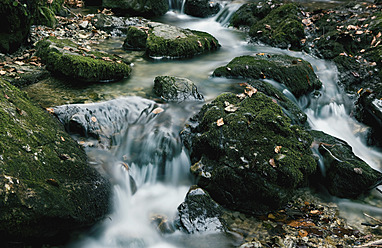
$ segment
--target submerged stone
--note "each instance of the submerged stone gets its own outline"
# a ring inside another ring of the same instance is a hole
[[[125,41],[125,48],[131,49],[142,50],[145,46],[146,56],[154,58],[185,58],[192,57],[199,54],[217,50],[220,46],[219,42],[211,35],[207,33],[199,31],[184,29],[174,26],[154,22],[150,22],[144,27],[131,28]],[[142,30],[147,33],[147,36],[143,34]],[[144,41],[144,37],[148,37],[145,43]]]
[[[240,77],[258,79],[263,79],[268,78],[273,79],[283,84],[297,97],[310,92],[321,87],[322,84],[317,77],[310,63],[301,59],[285,55],[260,53],[253,56],[246,56],[236,57],[225,66],[219,67],[214,71],[213,76],[236,77]]]
[[[129,75],[131,71],[131,67],[120,58],[101,52],[93,52],[88,49],[80,47],[74,43],[68,40],[61,40],[54,37],[50,37],[39,42],[36,47],[36,55],[40,57],[43,63],[46,64],[46,68],[53,73],[86,82],[103,82],[119,80]]]
[[[154,86],[153,90],[156,95],[160,96],[163,100],[172,102],[195,101],[203,101],[204,97],[199,93],[195,84],[190,80],[186,78],[175,77],[169,76],[157,76],[154,81]]]
[[[212,102],[203,106],[201,110],[193,119],[194,123],[190,125],[181,134],[185,145],[191,150],[191,159],[194,164],[191,168],[192,173],[198,178],[198,185],[207,190],[213,199],[225,207],[247,213],[262,213],[279,207],[287,201],[294,189],[307,185],[308,176],[316,171],[316,162],[309,147],[312,141],[311,136],[299,127],[291,124],[289,118],[284,115],[281,108],[269,97],[260,92],[256,92],[243,98],[231,93],[225,93],[219,96]]]
[[[98,172],[87,164],[87,158],[84,151],[65,131],[58,121],[37,105],[30,101],[26,95],[18,89],[1,79],[0,80],[0,233],[1,241],[32,242],[43,242],[54,237],[56,241],[62,238],[68,238],[69,233],[74,230],[92,225],[106,214],[109,208],[110,186],[109,182],[100,176]]]
[[[320,131],[309,131],[314,138],[315,146],[318,146],[318,151],[322,156],[324,160],[324,166],[323,171],[324,179],[324,183],[330,194],[340,197],[347,198],[355,198],[364,193],[368,193],[372,189],[382,183],[382,173],[372,168],[365,162],[358,157],[352,152],[352,148],[344,141]]]

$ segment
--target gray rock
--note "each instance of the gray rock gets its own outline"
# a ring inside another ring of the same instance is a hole
[[[115,12],[119,14],[134,16],[152,17],[156,16],[160,16],[164,14],[168,11],[169,7],[168,0],[103,0],[101,5],[105,8],[111,8]]]
[[[214,15],[218,13],[221,7],[219,3],[207,0],[186,0],[184,8],[185,15],[186,14],[197,17],[208,17]]]
[[[161,97],[163,100],[171,102],[196,101],[203,101],[204,97],[197,91],[197,87],[191,80],[184,78],[175,77],[167,76],[157,76],[154,81],[154,87],[153,89],[155,94]]]

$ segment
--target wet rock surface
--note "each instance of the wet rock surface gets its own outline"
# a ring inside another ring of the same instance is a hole
[[[175,77],[171,76],[157,76],[154,81],[154,86],[153,90],[155,94],[159,96],[164,100],[170,102],[196,101],[203,101],[204,97],[199,93],[195,84],[190,80],[186,78]]]
[[[286,203],[288,198],[294,189],[307,185],[308,176],[315,172],[316,164],[309,147],[312,141],[310,135],[299,127],[291,125],[289,118],[285,116],[280,107],[269,97],[248,85],[244,95],[236,95],[232,93],[222,94],[209,104],[204,105],[199,113],[192,120],[197,122],[181,133],[186,146],[191,150],[192,172],[198,179],[198,185],[208,191],[212,198],[225,207],[247,213],[263,213],[271,209],[275,209]]]
[[[205,32],[179,28],[179,27],[154,22],[150,22],[144,27],[131,28],[125,41],[124,48],[131,49],[145,50],[148,57],[155,58],[188,58],[200,54],[217,50],[220,46],[219,42],[211,35]],[[147,36],[144,35],[142,31],[146,32]],[[148,39],[144,42],[145,36]]]
[[[186,14],[197,17],[208,17],[214,15],[218,13],[221,7],[219,3],[207,0],[186,0],[184,4],[184,10],[185,14]]]
[[[190,234],[207,232],[221,232],[226,231],[226,226],[225,222],[222,217],[223,213],[223,208],[212,199],[206,191],[199,187],[194,186],[191,187],[186,196],[185,200],[178,208],[178,216],[174,222],[177,229],[180,229],[185,232]]]
[[[369,191],[382,183],[382,173],[372,168],[365,162],[353,154],[351,147],[344,141],[319,131],[311,131],[315,143],[314,145],[323,158],[324,168],[321,169],[324,176],[324,183],[330,194],[340,197],[349,198],[355,198],[364,193],[368,193]]]
[[[321,83],[314,72],[312,66],[306,61],[286,55],[268,54],[260,53],[252,56],[243,56],[235,58],[225,66],[217,68],[214,72],[212,76],[236,77],[240,77],[256,79],[263,79],[268,78],[273,79],[283,84],[297,97],[310,92],[321,87]]]
[[[169,7],[167,0],[116,0],[118,1],[112,0],[102,0],[102,7],[111,9],[117,13],[122,15],[139,16],[150,17],[159,16],[164,14],[168,11]]]
[[[106,214],[109,208],[110,186],[108,181],[103,178],[92,168],[88,166],[85,152],[64,130],[60,124],[45,111],[29,100],[25,93],[6,82],[0,79],[0,181],[0,238],[4,241],[33,242],[45,242],[49,240],[59,242],[68,237],[67,233],[74,230],[92,225]]]

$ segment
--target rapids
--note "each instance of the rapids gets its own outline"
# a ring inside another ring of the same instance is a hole
[[[86,150],[92,164],[105,172],[114,184],[112,204],[114,210],[105,220],[78,240],[73,241],[68,247],[76,248],[127,247],[131,248],[214,247],[236,247],[238,241],[220,233],[207,233],[188,235],[178,232],[162,235],[151,222],[154,215],[165,216],[170,222],[175,217],[178,205],[182,202],[190,186],[193,182],[188,172],[190,163],[187,151],[183,148],[178,134],[189,117],[198,111],[203,104],[197,103],[171,104],[157,104],[165,111],[152,118],[133,123],[115,135],[113,145],[108,149],[89,146]],[[94,85],[92,90],[108,96],[117,98],[128,95],[150,95],[154,78],[159,75],[186,77],[193,81],[208,101],[225,91],[236,91],[235,86],[240,80],[210,77],[214,69],[229,62],[234,57],[262,52],[271,53],[281,53],[303,58],[311,63],[323,85],[319,94],[314,94],[297,99],[281,85],[271,81],[301,107],[308,116],[309,123],[313,129],[320,130],[347,141],[353,148],[355,153],[375,169],[381,170],[382,154],[376,149],[365,145],[364,131],[366,128],[351,117],[351,100],[337,85],[337,71],[335,65],[330,62],[315,58],[307,54],[258,45],[248,44],[243,33],[225,26],[232,14],[243,3],[235,1],[227,5],[215,17],[204,19],[191,17],[183,14],[184,1],[169,0],[171,10],[165,15],[155,20],[160,22],[208,32],[218,39],[222,47],[216,52],[185,60],[151,60],[139,59],[134,62],[133,72],[131,77],[120,82],[111,84]],[[341,210],[341,215],[347,218],[350,224],[359,224],[362,212],[382,215],[381,210],[369,204],[331,198],[330,200],[337,202]],[[123,53],[120,49],[123,39],[115,38],[102,44],[104,50]],[[177,149],[173,156],[165,156],[161,153],[156,152],[157,147],[169,146],[163,149]],[[120,165],[128,154],[141,159],[129,160],[128,169]],[[137,191],[133,194],[130,180],[135,180]],[[380,194],[374,193],[375,197],[380,198]],[[157,164],[162,164],[161,169]]]

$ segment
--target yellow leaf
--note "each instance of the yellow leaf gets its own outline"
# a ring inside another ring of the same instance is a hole
[[[159,107],[155,108],[152,112],[154,114],[158,114],[164,111],[164,109]]]
[[[224,124],[223,118],[219,118],[221,119],[218,119],[216,123],[218,127],[219,126],[223,126]]]

